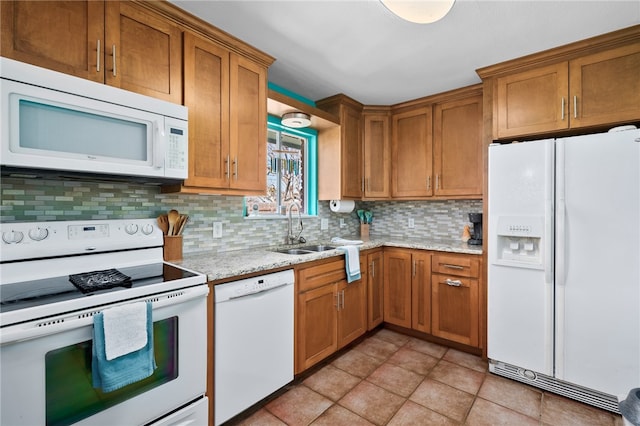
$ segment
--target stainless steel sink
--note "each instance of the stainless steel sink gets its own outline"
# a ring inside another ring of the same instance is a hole
[[[300,250],[307,250],[317,252],[319,252],[336,249],[335,248],[334,246],[322,245],[308,245],[310,246],[305,246],[300,248]]]
[[[277,252],[287,254],[299,255],[308,254],[330,250],[336,249],[334,246],[322,245],[311,245],[297,248],[290,248],[278,249]]]
[[[276,251],[280,253],[281,253],[297,255],[308,254],[314,253],[315,252],[310,250],[294,249],[280,249]]]

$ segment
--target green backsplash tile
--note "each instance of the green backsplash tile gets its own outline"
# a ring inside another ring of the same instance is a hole
[[[287,230],[287,219],[246,219],[242,216],[243,198],[234,196],[206,196],[191,194],[162,194],[157,186],[120,183],[84,181],[65,181],[42,179],[2,178],[1,185],[0,222],[153,218],[174,208],[190,216],[184,231],[184,252],[211,251],[229,251],[284,243]],[[425,238],[459,239],[465,224],[469,224],[468,212],[482,212],[482,202],[478,200],[446,200],[442,201],[396,201],[358,202],[356,208],[370,209],[375,214],[370,234]],[[359,223],[355,211],[349,214],[338,214],[331,212],[327,201],[321,201],[318,207],[318,217],[303,218],[304,228],[303,236],[309,241],[328,240],[335,236],[352,237],[359,235]],[[212,238],[213,222],[223,222],[223,238],[217,239]],[[329,218],[329,230],[320,230],[320,218]],[[414,217],[415,228],[410,229],[406,226],[408,217]],[[339,224],[341,218],[345,219],[346,227],[340,229]]]

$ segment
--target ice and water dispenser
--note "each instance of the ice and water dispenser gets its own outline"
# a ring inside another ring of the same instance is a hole
[[[529,217],[525,216],[511,217],[503,216],[498,218],[496,234],[497,240],[495,249],[497,250],[495,263],[510,266],[515,266],[537,268],[542,268],[543,264],[542,249],[542,241],[544,234],[544,221],[542,217]]]

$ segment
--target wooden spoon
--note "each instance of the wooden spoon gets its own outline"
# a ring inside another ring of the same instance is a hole
[[[182,214],[180,215],[180,219],[178,227],[177,235],[182,235],[183,230],[188,220],[188,215]]]
[[[168,231],[168,235],[174,235],[177,230],[175,227],[178,221],[180,216],[178,211],[174,209],[173,209],[169,211],[168,216],[169,227]]]
[[[168,218],[166,214],[161,214],[157,219],[158,226],[165,235],[168,233],[169,225]]]

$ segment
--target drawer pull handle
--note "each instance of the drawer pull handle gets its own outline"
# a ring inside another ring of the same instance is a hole
[[[445,283],[450,286],[458,287],[462,286],[462,282],[459,280],[455,280],[447,279],[446,278]]]
[[[443,266],[447,268],[459,270],[463,270],[464,268],[463,266],[450,264],[443,264]]]
[[[97,42],[97,47],[96,52],[97,50],[96,57],[96,72],[100,72],[100,54],[101,48],[100,43],[100,39],[98,39]]]
[[[112,47],[113,64],[113,68],[112,73],[113,73],[113,77],[116,77],[116,46],[115,43]]]

